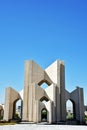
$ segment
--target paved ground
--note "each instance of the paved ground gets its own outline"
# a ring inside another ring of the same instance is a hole
[[[29,124],[19,124],[15,125],[5,126],[0,126],[0,130],[87,130],[87,126],[76,126],[72,125],[74,126],[68,125],[43,125]]]

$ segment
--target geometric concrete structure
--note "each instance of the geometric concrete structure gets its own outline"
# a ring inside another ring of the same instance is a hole
[[[15,105],[16,101],[20,99],[20,97],[19,93],[12,88],[11,87],[7,87],[9,88],[6,88],[5,99],[4,113],[4,120],[8,121],[14,118],[14,114],[16,110],[16,109]]]
[[[83,92],[83,88],[81,88],[77,87],[74,91],[70,93],[67,91],[66,92],[65,96],[66,94],[66,103],[68,99],[72,101],[73,104],[74,116],[75,119],[81,122],[84,122],[84,103]]]
[[[71,100],[73,103],[74,115],[75,119],[81,122],[84,122],[84,106],[83,89],[78,87],[71,93],[65,90],[65,66],[63,61],[55,61],[54,63],[44,70],[37,64],[32,60],[30,60],[25,62],[25,73],[24,86],[23,103],[22,120],[36,123],[44,121],[46,121],[50,123],[57,123],[61,121],[66,121],[66,104],[67,100]],[[12,88],[8,88],[6,89],[5,104],[5,108],[4,119],[7,120],[12,119],[14,114],[14,106],[15,102],[19,99],[21,99],[20,95],[14,90]],[[40,86],[44,84],[45,82],[48,86],[48,87],[44,89]]]
[[[54,63],[49,67],[45,70],[44,70],[40,67],[33,61],[32,60],[30,61],[26,61],[25,66],[25,74],[24,89],[24,93],[23,110],[23,120],[25,120],[33,122],[41,122],[41,110],[45,108],[47,111],[47,121],[50,123],[59,122],[57,121],[63,120],[65,121],[66,112],[65,101],[65,86],[64,63],[63,61],[57,61]],[[48,86],[44,91],[44,89],[40,87],[43,82],[44,84],[44,82],[48,84]],[[45,104],[41,101],[46,100],[48,101]]]

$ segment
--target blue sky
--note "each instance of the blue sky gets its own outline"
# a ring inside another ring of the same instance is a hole
[[[24,84],[24,61],[27,60],[31,59],[35,60],[38,64],[44,68],[48,66],[57,59],[64,60],[65,62],[66,85],[66,89],[70,91],[74,90],[76,86],[79,86],[84,88],[85,98],[85,104],[87,104],[87,48],[87,0],[7,0],[0,0],[0,102],[2,103],[4,102],[4,98],[5,88],[9,86],[11,86],[17,90],[18,91],[19,91],[23,88]]]

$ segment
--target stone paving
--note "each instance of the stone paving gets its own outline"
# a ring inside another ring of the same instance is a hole
[[[15,125],[3,126],[0,126],[0,130],[87,130],[87,126],[79,126],[71,125],[73,126],[69,125],[43,125],[29,124],[19,124]]]

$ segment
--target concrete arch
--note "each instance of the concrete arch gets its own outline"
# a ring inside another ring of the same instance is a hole
[[[49,101],[49,99],[45,96],[43,96],[43,98],[42,96],[40,100],[41,102],[45,100],[45,101]]]
[[[48,112],[46,108],[43,108],[41,111],[41,122],[47,122]]]
[[[38,82],[38,84],[39,86],[44,83],[46,83],[49,87],[53,82],[52,81],[46,72],[44,70],[44,78]]]
[[[22,106],[23,108],[22,103],[23,102],[21,98],[19,99],[20,98],[16,99],[13,103],[13,119],[21,119],[22,117]],[[19,111],[16,111],[16,108],[18,110],[17,106],[18,108],[17,103],[18,101],[22,101],[21,102],[20,106],[21,104],[20,108],[21,107]]]
[[[73,119],[76,119],[76,106],[75,102],[71,99],[69,99],[71,98],[67,99],[66,104],[67,102],[67,101],[71,101],[72,105],[73,109],[72,107],[73,111]]]
[[[66,89],[65,92],[65,101],[67,102],[68,99],[70,99],[70,94]]]
[[[42,80],[37,84],[40,86],[44,83],[46,83],[48,86],[51,85],[51,82],[48,81],[44,79]]]
[[[35,87],[34,85],[35,91],[35,96],[36,94],[35,99],[35,100],[39,100],[38,101],[43,97],[47,98],[48,100],[49,98],[47,94],[44,89],[37,85]]]
[[[6,88],[5,99],[6,97],[5,102],[4,115],[4,120],[8,121],[13,119],[13,115],[14,109],[13,110],[14,106],[14,102],[20,99],[21,99],[20,94],[12,88],[11,87],[7,87],[9,88]]]
[[[39,122],[42,122],[42,117],[41,119],[42,111],[42,110],[46,110],[47,112],[47,118],[46,122],[49,122],[50,119],[51,121],[50,116],[51,112],[50,114],[49,111],[52,110],[48,107],[50,103],[50,101],[46,102],[45,104],[41,102],[38,103],[40,104],[39,111]]]
[[[80,122],[84,122],[84,118],[85,120],[84,115],[84,101],[83,92],[83,88],[77,87],[75,87],[77,88],[70,93],[66,90],[66,94],[65,98],[66,96],[66,101],[69,99],[73,102],[74,106],[74,107],[75,113],[74,111],[76,119],[76,120]]]

